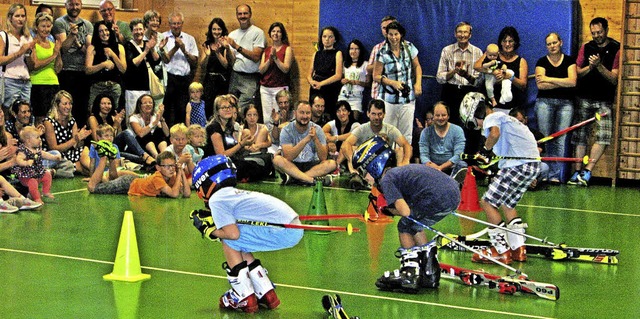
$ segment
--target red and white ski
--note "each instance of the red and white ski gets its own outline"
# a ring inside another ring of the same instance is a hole
[[[451,265],[440,263],[441,273],[442,278],[452,279],[461,281],[463,284],[473,286],[482,285],[487,286],[491,289],[503,294],[514,294],[517,292],[536,295],[541,298],[555,301],[559,299],[560,295],[560,290],[556,285],[532,281],[527,279],[508,276],[501,276],[488,273],[483,270],[474,270],[462,268]]]

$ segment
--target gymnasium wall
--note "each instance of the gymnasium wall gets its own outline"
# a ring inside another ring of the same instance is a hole
[[[501,27],[511,24],[517,27],[523,40],[520,53],[528,59],[531,71],[537,59],[544,54],[543,40],[524,37],[524,32],[538,25],[542,34],[549,32],[555,24],[548,24],[546,16],[553,13],[547,5],[573,5],[575,16],[566,22],[574,26],[574,34],[567,30],[578,43],[590,40],[589,21],[598,15],[609,19],[610,37],[621,39],[623,0],[591,0],[569,1],[565,0],[499,1],[495,0],[483,1],[461,0],[439,1],[416,1],[358,0],[341,2],[333,0],[256,0],[231,2],[227,0],[132,0],[134,10],[118,10],[116,18],[127,21],[136,17],[141,17],[146,10],[153,9],[161,13],[163,20],[162,29],[168,29],[168,15],[174,11],[183,11],[185,18],[184,31],[195,36],[199,43],[204,42],[204,33],[210,20],[214,17],[222,17],[231,31],[239,26],[235,17],[235,8],[238,4],[246,3],[253,7],[253,23],[266,31],[272,22],[280,21],[286,26],[296,59],[296,65],[292,72],[293,93],[296,98],[307,98],[308,86],[306,77],[321,21],[328,21],[324,10],[338,11],[345,21],[337,22],[365,26],[342,31],[349,37],[356,30],[370,30],[361,34],[371,36],[370,44],[382,41],[379,28],[379,20],[386,14],[394,14],[402,20],[406,18],[395,9],[399,5],[415,8],[431,6],[440,13],[423,15],[419,20],[434,24],[444,30],[437,42],[431,43],[422,50],[429,52],[429,56],[438,57],[441,49],[444,45],[453,41],[453,27],[459,20],[467,19],[475,26],[472,42],[482,48],[489,41],[495,41]],[[13,3],[23,3],[27,8],[28,21],[32,22],[36,6],[31,6],[31,0],[0,0],[0,25],[4,26],[7,8]],[[612,148],[609,148],[594,172],[597,176],[614,176],[613,167]],[[493,14],[480,17],[463,4],[469,3],[485,8],[488,13],[489,4],[493,4]],[[91,21],[96,21],[101,19],[96,9],[84,8],[81,16]],[[514,9],[527,8],[518,18],[503,10],[509,7]],[[424,73],[433,75],[437,67],[423,64]],[[413,41],[417,40],[418,31],[409,29],[409,38]],[[66,14],[64,7],[55,7],[55,16]],[[384,12],[382,5],[391,6],[390,11]],[[436,92],[425,92],[425,96],[435,96]],[[431,27],[419,31],[433,33]],[[325,8],[328,3],[335,3],[334,7]],[[365,7],[356,7],[352,3],[360,3]],[[412,10],[410,16],[418,16]],[[349,7],[344,7],[344,3],[349,3]],[[526,26],[522,21],[529,21]],[[529,48],[536,51],[528,52]],[[530,18],[537,17],[538,21]]]

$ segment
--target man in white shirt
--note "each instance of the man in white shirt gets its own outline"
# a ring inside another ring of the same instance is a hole
[[[171,126],[178,123],[184,123],[186,115],[186,105],[189,101],[189,86],[192,80],[191,75],[191,66],[195,67],[198,57],[198,48],[194,37],[182,31],[184,20],[183,14],[179,12],[174,12],[169,17],[170,31],[163,33],[164,38],[160,43],[160,56],[165,66],[167,73],[167,86],[164,101],[165,109],[167,116],[167,125]]]
[[[258,95],[258,84],[260,77],[259,70],[259,62],[265,47],[265,38],[263,30],[252,24],[251,20],[252,14],[251,7],[245,3],[236,7],[236,17],[241,27],[231,32],[227,38],[230,47],[233,49],[232,70],[229,89],[229,93],[235,95],[239,100],[240,114],[250,104],[256,103],[254,97]]]

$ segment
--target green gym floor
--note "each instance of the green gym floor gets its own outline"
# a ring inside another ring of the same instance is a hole
[[[640,219],[637,188],[594,186],[587,188],[559,186],[526,194],[517,209],[529,226],[527,233],[557,243],[564,242],[572,246],[620,249],[619,265],[608,265],[579,262],[561,262],[532,257],[525,263],[514,262],[513,266],[522,269],[533,280],[552,283],[560,287],[562,295],[558,301],[542,300],[533,295],[503,295],[484,287],[469,287],[453,281],[442,279],[438,290],[424,290],[415,295],[378,291],[373,283],[386,270],[394,270],[399,264],[393,253],[398,247],[396,224],[364,223],[358,220],[333,220],[331,225],[345,225],[349,222],[362,230],[349,236],[344,233],[319,234],[308,232],[296,247],[282,251],[256,254],[268,270],[282,304],[278,309],[270,311],[262,309],[255,315],[219,310],[218,297],[230,287],[220,264],[224,261],[219,244],[202,239],[188,219],[188,212],[203,205],[195,195],[188,199],[137,198],[124,196],[90,195],[85,189],[86,184],[78,177],[71,180],[54,180],[55,201],[47,204],[39,211],[0,215],[0,318],[325,318],[321,297],[328,293],[339,293],[348,315],[370,318],[640,318],[640,246],[636,240]],[[112,271],[125,210],[133,210],[142,272],[151,275],[150,280],[135,284],[104,281],[102,276]],[[254,184],[241,184],[241,188],[264,192],[283,199],[302,215],[306,215],[314,188],[297,186],[281,186],[275,180]],[[329,215],[363,213],[367,204],[367,193],[350,191],[337,187],[325,187],[323,191]],[[439,251],[439,261],[467,268],[482,269],[505,276],[508,271],[498,266],[473,264],[469,252]],[[450,216],[434,226],[445,233],[457,233],[462,230],[458,218]],[[333,183],[345,184],[345,177]]]

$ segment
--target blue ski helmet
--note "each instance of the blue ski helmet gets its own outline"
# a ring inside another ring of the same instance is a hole
[[[392,167],[396,165],[396,159],[395,154],[388,144],[387,144],[381,136],[374,136],[359,146],[354,152],[352,160],[353,167],[359,170],[363,176],[368,172],[377,182],[381,177],[383,172],[386,167]]]
[[[229,186],[233,186],[237,185],[236,170],[235,166],[229,157],[222,155],[214,155],[202,159],[196,166],[193,173],[193,184],[200,198],[207,201],[211,195],[221,188]]]

